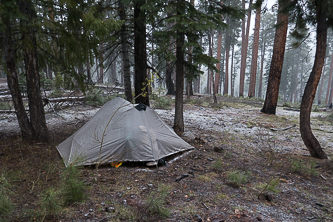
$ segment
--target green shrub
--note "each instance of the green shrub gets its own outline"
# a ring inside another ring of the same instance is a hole
[[[60,89],[62,86],[63,88],[64,80],[61,74],[59,73],[57,73],[55,77],[54,84],[54,85],[56,89]]]
[[[235,171],[228,172],[228,174],[227,179],[231,182],[238,185],[243,184],[248,182],[250,177],[250,172],[241,172],[237,170]]]
[[[281,192],[277,189],[280,183],[279,178],[274,178],[270,180],[269,183],[264,183],[258,186],[262,191],[263,192],[267,191],[277,193]]]
[[[62,172],[63,192],[63,196],[65,204],[68,205],[75,202],[79,202],[83,201],[85,197],[84,190],[85,186],[83,181],[81,180],[80,179],[80,175],[81,173],[78,167],[77,167],[70,165]]]
[[[88,105],[95,106],[102,106],[106,101],[104,97],[103,98],[103,94],[102,90],[99,90],[95,88],[91,89],[93,90],[88,91],[86,95],[85,100]]]
[[[12,108],[10,103],[8,102],[0,102],[0,110],[11,110]]]
[[[147,202],[147,208],[146,212],[152,215],[155,215],[160,216],[164,218],[170,217],[171,213],[171,211],[167,208],[163,205],[165,205],[167,201],[167,197],[168,197],[170,192],[172,188],[171,186],[162,184],[163,185],[159,185],[159,187],[157,191],[156,192],[152,192],[148,197]]]
[[[14,208],[14,205],[10,199],[9,194],[10,196],[12,186],[10,184],[7,180],[4,175],[1,175],[0,180],[0,221],[9,221],[11,214]]]
[[[154,99],[153,106],[154,108],[163,109],[171,109],[171,106],[173,102],[171,98],[167,97],[158,97],[157,96],[153,97]]]
[[[44,89],[49,90],[53,89],[55,85],[53,80],[51,79],[45,79],[43,82]]]
[[[317,164],[314,160],[312,160],[308,162],[303,161],[303,160],[298,159],[295,159],[291,160],[291,171],[294,172],[303,174],[316,175],[318,174],[317,170],[315,168]]]
[[[286,102],[282,104],[282,107],[290,107],[288,108],[292,107],[291,103],[287,102]]]
[[[41,194],[39,200],[39,210],[37,211],[37,215],[34,216],[38,218],[40,218],[42,222],[46,216],[57,216],[61,213],[63,205],[63,201],[62,197],[61,192],[60,190],[56,190],[55,188],[51,187]]]
[[[54,90],[50,93],[50,97],[53,98],[55,98],[62,97],[63,93],[63,90],[62,90],[58,88]]]
[[[222,171],[223,169],[223,163],[219,157],[211,166],[212,169],[216,171]]]

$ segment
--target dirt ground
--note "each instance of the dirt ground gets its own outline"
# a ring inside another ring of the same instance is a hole
[[[149,167],[141,163],[125,163],[118,168],[107,166],[100,167],[97,172],[96,167],[85,167],[81,169],[81,177],[85,185],[86,200],[64,207],[59,215],[47,214],[43,221],[186,221],[333,221],[333,162],[329,160],[318,160],[310,157],[300,137],[297,112],[278,110],[278,116],[271,116],[260,113],[260,103],[255,101],[239,100],[221,97],[218,106],[212,106],[207,99],[198,105],[199,98],[188,102],[184,107],[185,129],[184,139],[194,147],[192,151],[168,158],[166,166]],[[48,123],[52,139],[49,144],[36,143],[24,141],[20,138],[15,117],[11,114],[1,114],[0,145],[0,172],[12,184],[10,196],[15,205],[14,211],[7,221],[42,221],[40,196],[50,186],[57,187],[64,165],[55,147],[82,126],[99,109],[91,106],[76,106],[69,109],[47,114]],[[327,113],[313,113],[312,126],[314,132],[327,154],[332,158],[333,154],[332,123],[327,120]],[[174,110],[156,110],[168,124],[172,125]],[[160,210],[152,210],[154,205],[158,205]],[[293,125],[297,125],[289,129],[281,130]]]

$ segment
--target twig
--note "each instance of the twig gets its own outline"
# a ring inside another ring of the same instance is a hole
[[[323,180],[327,181],[327,177],[326,179],[321,173],[320,176]]]
[[[207,209],[209,209],[207,205],[204,203],[201,204]]]

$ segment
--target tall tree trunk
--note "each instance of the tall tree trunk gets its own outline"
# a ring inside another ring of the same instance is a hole
[[[217,93],[218,95],[218,89],[220,80],[221,66],[221,57],[222,41],[222,30],[219,30],[218,33],[217,48],[217,52],[216,59],[218,60],[218,64],[217,62],[216,67],[219,71],[215,73],[215,74],[214,91],[215,97]]]
[[[265,54],[266,44],[264,40],[262,44],[261,55],[261,61],[260,76],[259,85],[258,94],[258,98],[262,98],[262,86],[263,74],[264,60]]]
[[[331,59],[330,70],[328,84],[326,97],[325,102],[326,105],[330,104],[328,102],[330,90],[332,88],[331,84],[332,86],[331,82],[333,70],[333,50],[332,53]]]
[[[147,69],[146,60],[147,60],[146,51],[146,26],[145,24],[146,20],[145,11],[140,8],[145,4],[145,0],[136,0],[134,6],[134,50],[135,72],[135,95],[136,97],[135,102],[144,104],[149,106],[149,101]]]
[[[330,94],[329,99],[328,100],[328,104],[327,102],[328,105],[332,104],[333,90],[333,78],[331,82],[331,85],[330,89],[331,87]]]
[[[233,98],[234,94],[234,76],[233,78],[234,74],[233,76],[234,68],[234,44],[232,45],[232,49],[231,64],[231,95]]]
[[[327,31],[328,27],[327,20],[327,15],[325,11],[324,3],[319,0],[315,1],[316,7],[317,17],[316,15],[317,23],[316,52],[315,56],[314,65],[305,88],[304,93],[301,104],[300,113],[300,130],[302,138],[312,157],[323,159],[327,159],[327,155],[325,153],[322,149],[318,141],[312,132],[310,124],[310,117],[312,105],[315,95],[316,91],[321,75],[326,51],[327,39]]]
[[[321,76],[320,90],[319,88],[317,99],[318,97],[318,105],[321,105],[322,89],[323,87],[323,81],[325,73],[326,63],[327,61],[325,56],[325,58],[323,70],[322,77]]]
[[[15,52],[12,37],[12,32],[11,23],[9,19],[3,18],[2,20],[7,21],[4,23],[6,27],[3,34],[3,41],[4,51],[3,49],[4,57],[4,63],[7,74],[7,81],[9,89],[11,93],[13,103],[21,132],[22,137],[25,139],[32,139],[34,134],[32,126],[26,113],[19,87],[19,83],[18,74],[16,68]],[[5,14],[1,15],[5,17]]]
[[[218,34],[217,49],[217,54],[216,59],[217,57],[218,63],[217,62],[216,67],[218,70],[215,75],[214,90],[213,94],[215,95],[214,103],[215,102],[217,102],[216,95],[217,93],[218,95],[219,82],[220,82],[221,64],[221,58],[222,40],[222,30],[218,30]],[[221,0],[220,2],[221,6],[223,5],[223,1]],[[223,20],[223,16],[221,16],[222,21]]]
[[[92,82],[91,73],[90,60],[88,59],[86,64],[87,68],[87,80],[88,84],[91,84]]]
[[[100,60],[99,63],[99,70],[100,70],[98,78],[98,83],[103,83],[104,81],[104,69],[103,65],[104,61],[103,54],[103,43],[101,43],[100,48],[100,52],[101,52],[99,60]]]
[[[229,77],[229,59],[230,45],[231,44],[227,43],[225,53],[225,77],[224,82],[223,95],[228,95],[228,91]],[[228,41],[229,36],[228,34],[226,40]]]
[[[261,4],[260,2],[260,6],[257,7],[256,10],[255,26],[254,33],[254,38],[252,52],[252,58],[251,69],[250,80],[249,91],[248,95],[250,98],[255,96],[256,77],[257,71],[257,60],[258,56],[259,40],[260,21],[261,15]]]
[[[194,95],[193,92],[193,73],[190,73],[190,71],[187,72],[186,83],[186,93],[187,97],[193,96]],[[193,46],[189,46],[188,49],[188,63],[191,67],[192,63],[192,60]],[[190,0],[191,5],[194,6],[194,0]]]
[[[251,14],[252,0],[250,0],[249,5],[248,13],[247,15],[247,19],[246,34],[245,31],[245,17],[243,18],[242,25],[242,40],[241,57],[241,61],[240,78],[239,91],[239,95],[241,98],[244,94],[244,86],[245,76],[246,62],[248,47],[249,30],[251,18]],[[242,2],[242,6],[244,10],[245,8],[245,0],[243,0]]]
[[[268,114],[274,114],[275,116],[278,98],[279,88],[280,82],[285,50],[286,38],[288,26],[288,14],[283,11],[287,4],[284,0],[279,0],[279,10],[277,18],[277,23],[272,57],[267,87],[266,96],[263,108],[262,107],[261,112]]]
[[[294,103],[298,102],[297,101],[297,93],[298,79],[299,64],[299,62],[297,62],[296,65],[295,77],[295,81],[294,96]]]
[[[184,32],[181,30],[177,30],[176,49],[176,84],[175,105],[175,112],[174,127],[173,125],[174,130],[178,135],[182,135],[184,131],[183,109],[183,100],[184,78],[184,53],[183,49],[185,38]],[[184,0],[178,0],[177,3],[177,16],[183,15],[185,12],[185,5]]]
[[[166,64],[166,81],[167,91],[167,95],[174,95],[175,93],[175,91],[174,86],[175,88],[172,78],[173,70],[172,63],[171,61],[167,61]]]
[[[210,69],[208,69],[207,84],[207,94],[211,94],[211,90],[212,76],[213,74]],[[209,48],[209,56],[212,57],[213,53],[213,42],[212,40],[213,36],[211,31],[208,32]]]
[[[23,52],[25,67],[27,86],[27,92],[29,101],[29,105],[30,121],[34,131],[34,135],[32,139],[44,142],[48,142],[48,136],[49,136],[47,127],[46,122],[43,104],[41,95],[40,86],[40,78],[39,74],[37,52],[36,31],[30,23],[35,20],[36,16],[36,12],[35,12],[31,1],[19,0],[18,2],[19,8],[22,14],[26,16],[26,19],[21,19],[20,23],[22,36],[21,37],[24,43],[23,48]]]
[[[121,28],[120,32],[121,42],[122,55],[123,73],[124,82],[125,94],[126,100],[132,102],[133,98],[131,85],[131,81],[130,64],[128,53],[127,34],[126,26],[124,22]],[[119,4],[119,15],[121,20],[125,20],[126,18],[125,8],[122,0],[120,0],[118,4]]]

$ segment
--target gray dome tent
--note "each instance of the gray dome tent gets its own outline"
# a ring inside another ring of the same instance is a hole
[[[141,104],[136,106],[121,98],[117,97],[107,103],[81,128],[71,136],[56,147],[63,159],[66,166],[71,164],[78,165],[86,165],[103,164],[121,161],[156,161],[167,156],[186,150],[193,149],[193,147],[179,137],[158,115],[153,109]]]

